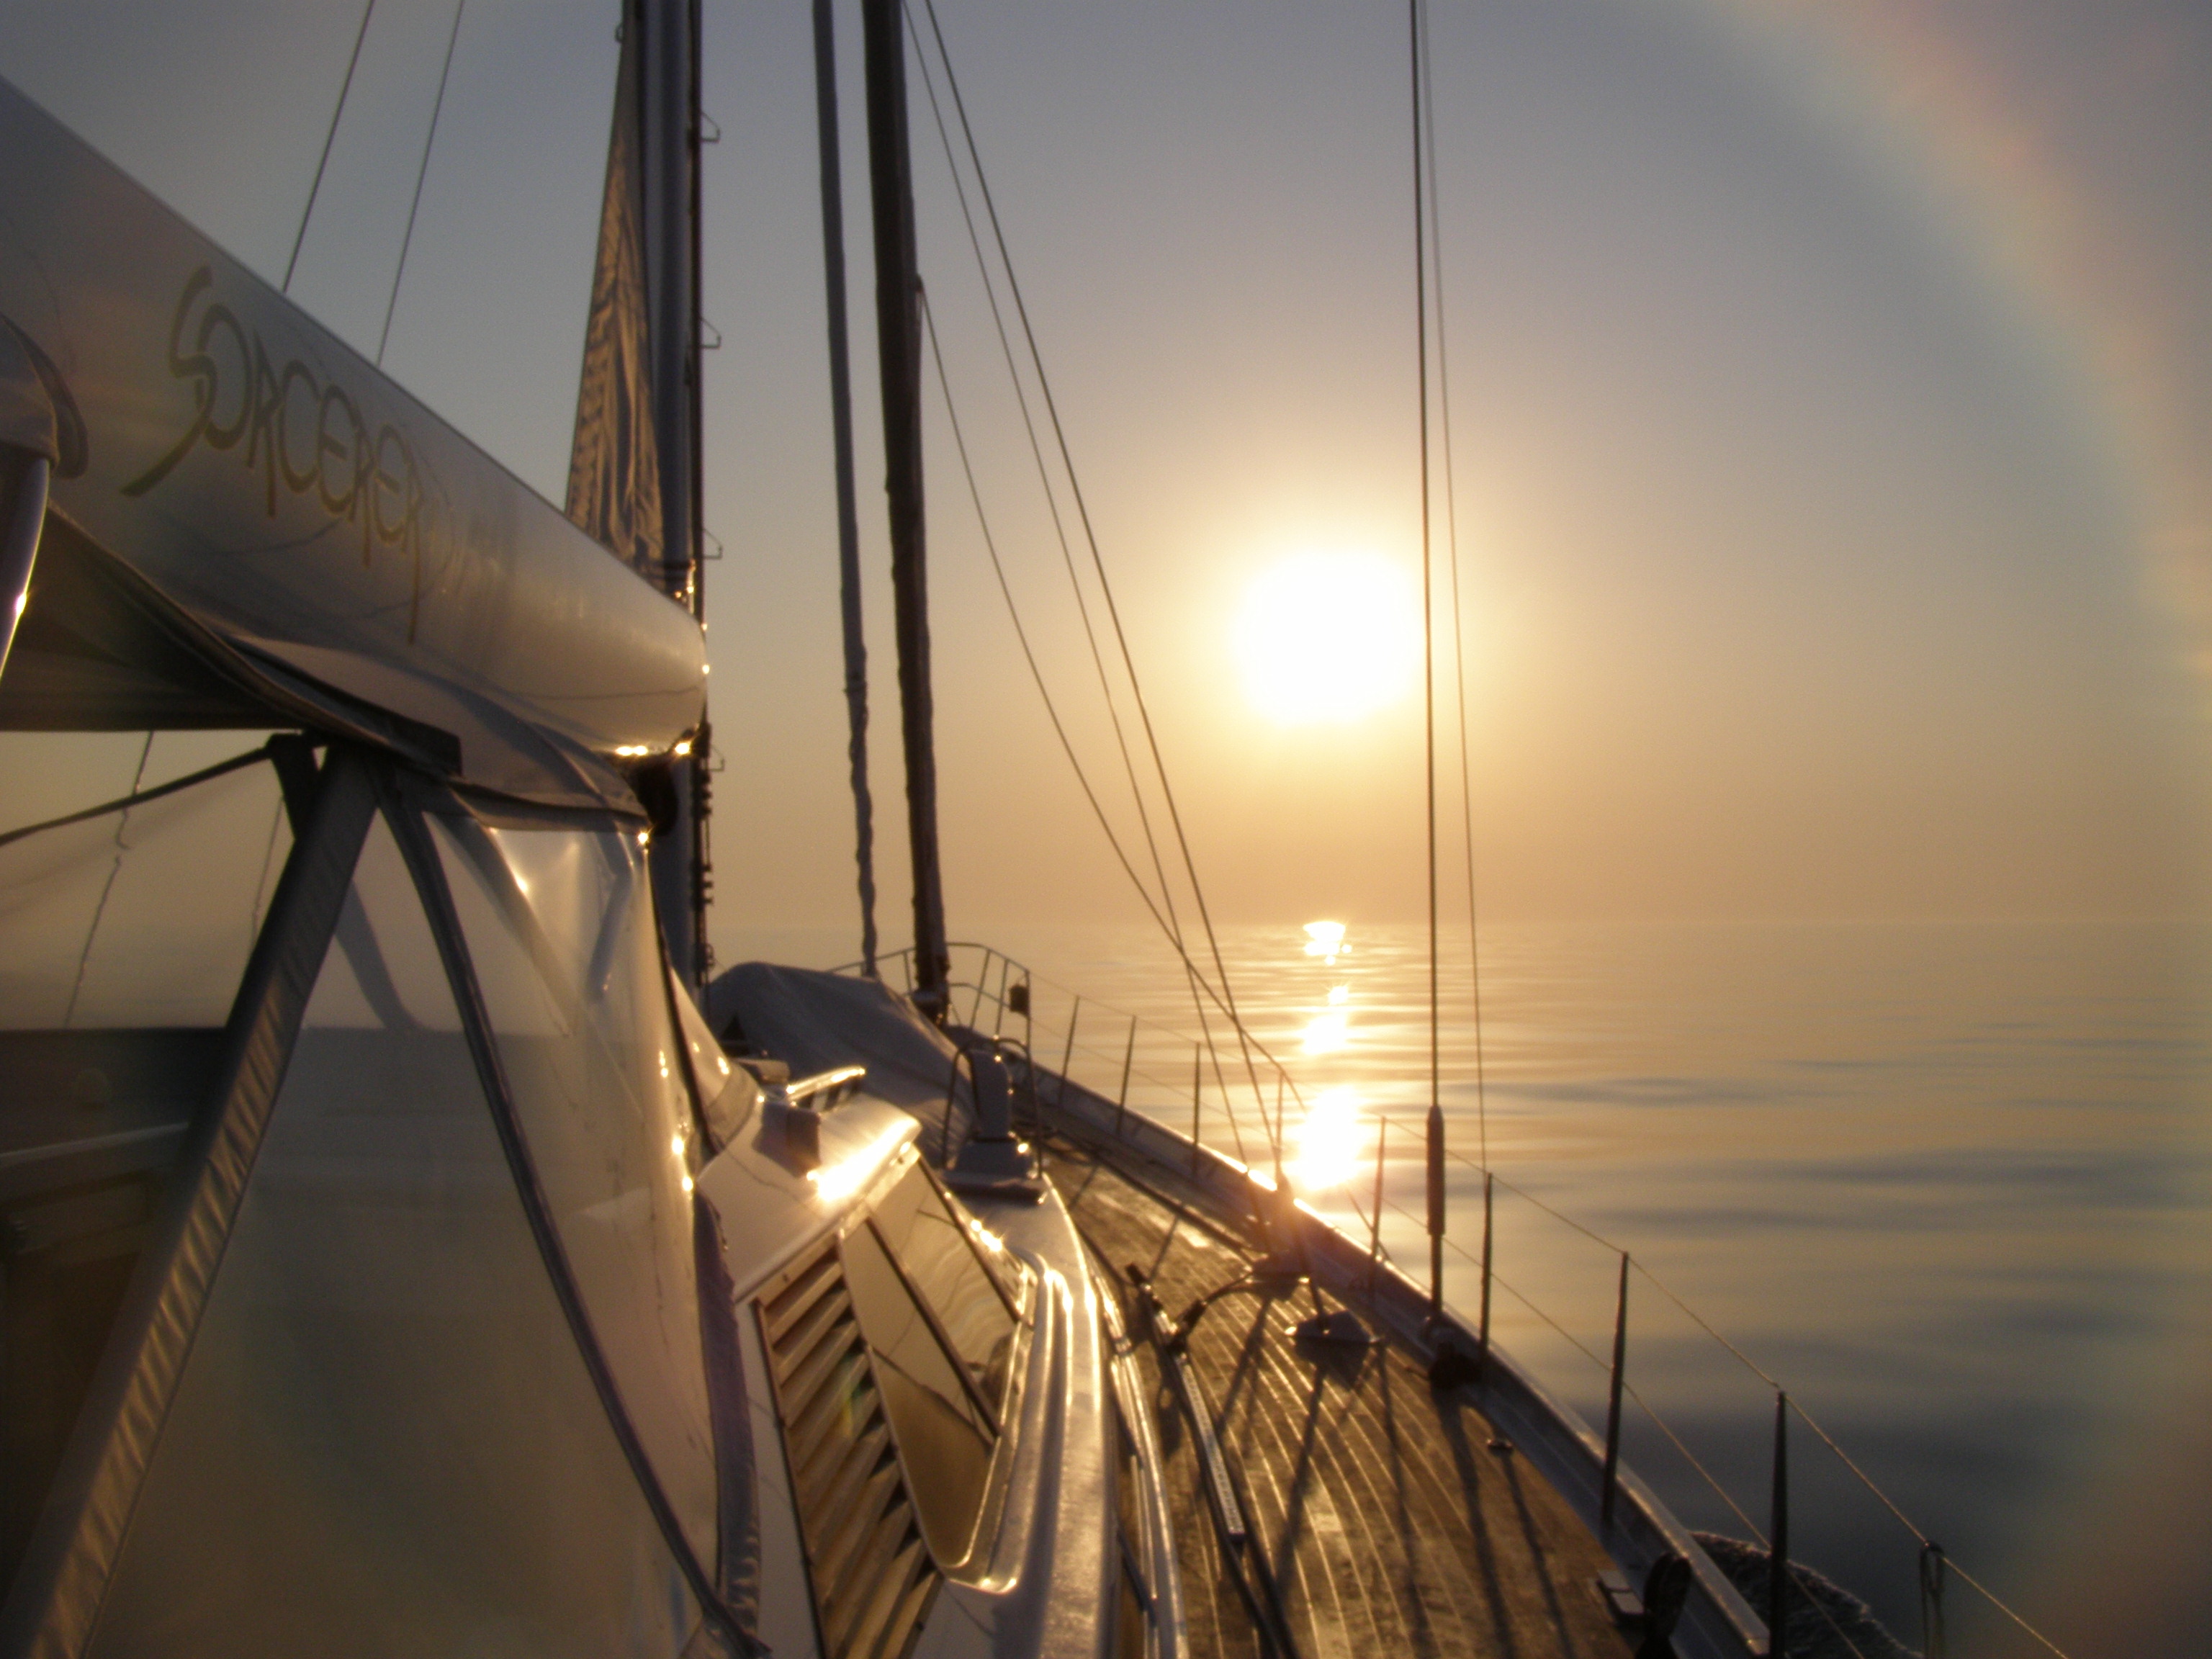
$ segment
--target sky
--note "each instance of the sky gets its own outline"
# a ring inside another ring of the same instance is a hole
[[[1491,0],[1431,12],[1440,313],[1431,325],[1441,809],[1448,915],[1463,902],[1450,562],[1456,552],[1475,858],[1486,914],[1517,918],[2202,915],[2212,628],[2212,17],[2184,3],[2027,0]],[[1402,11],[1343,0],[1094,6],[941,0],[940,15],[1194,862],[1218,917],[1413,919],[1425,904],[1419,684],[1357,721],[1285,727],[1244,695],[1233,646],[1242,598],[1284,560],[1335,552],[1393,565],[1416,593],[1421,552],[1407,51]],[[3,72],[272,282],[300,246],[294,297],[372,356],[391,303],[387,369],[547,495],[562,494],[615,57],[612,4],[470,0],[395,301],[392,280],[454,10],[443,0],[377,3],[313,217],[300,219],[362,13],[357,5],[13,2],[0,8]],[[854,923],[808,9],[708,1],[705,102],[722,136],[707,159],[708,526],[718,789],[716,933]],[[933,384],[925,434],[946,896],[952,929],[1143,918],[1029,682]],[[921,82],[912,90],[922,271],[988,523],[1071,741],[1139,869],[1152,868]],[[838,7],[878,860],[885,935],[905,936],[903,829],[877,412],[857,6]]]

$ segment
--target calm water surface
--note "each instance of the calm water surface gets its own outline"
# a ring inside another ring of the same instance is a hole
[[[2212,1276],[2212,976],[2201,931],[2138,924],[1504,927],[1485,931],[1480,1090],[1466,935],[1443,945],[1442,1098],[1452,1147],[1498,1172],[1495,1326],[1502,1342],[1601,1424],[1619,1257],[1537,1207],[1539,1200],[1621,1247],[1799,1400],[1910,1517],[2076,1655],[2206,1651],[2180,1586],[2212,1581],[2212,1348],[2204,1316]],[[1297,925],[1230,930],[1221,940],[1242,1012],[1292,1082],[1283,1115],[1300,1191],[1364,1237],[1384,1119],[1382,1245],[1412,1272],[1425,1273],[1419,1133],[1429,1091],[1425,934],[1352,923],[1332,959]],[[1263,1074],[1264,1115],[1224,1022],[1213,1021],[1219,1064],[1200,1047],[1188,986],[1163,943],[1138,931],[1032,930],[994,940],[1034,969],[1037,1053],[1057,1066],[1074,1015],[1073,1072],[1110,1096],[1128,1066],[1131,1104],[1189,1127],[1194,1068],[1206,1138],[1264,1165],[1275,1084]],[[1639,1274],[1631,1280],[1629,1340],[1626,1456],[1692,1524],[1741,1535],[1767,1522],[1772,1393]],[[1919,1642],[1914,1545],[1895,1520],[1802,1430],[1793,1442],[1793,1552],[1867,1596],[1899,1635]],[[1478,1303],[1481,1176],[1453,1162],[1446,1295],[1463,1309]],[[1955,1587],[1949,1601],[1954,1652],[2026,1652]],[[744,941],[750,952],[829,965],[836,941],[792,936]],[[960,952],[955,976],[974,981],[981,956]]]

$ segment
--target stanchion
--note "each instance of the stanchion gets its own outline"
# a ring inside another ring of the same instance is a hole
[[[1486,1365],[1490,1349],[1492,1282],[1493,1210],[1494,1177],[1486,1170],[1484,1193],[1484,1218],[1481,1261],[1478,1366]]]
[[[1787,1458],[1787,1428],[1788,1399],[1785,1392],[1778,1391],[1772,1466],[1772,1485],[1767,1620],[1770,1659],[1784,1659],[1790,1580],[1788,1569],[1789,1523]]]
[[[1202,1048],[1199,1045],[1194,1045],[1194,1073],[1189,1164],[1189,1175],[1195,1181],[1198,1170],[1198,1151],[1200,1130],[1200,1097],[1202,1084]]]
[[[1056,1109],[1064,1108],[1068,1077],[1079,1017],[1081,999],[1079,994],[1075,999],[1071,1010],[1070,1024],[1060,1072],[1060,1086],[1055,1097]]]
[[[1630,1265],[1630,1256],[1625,1250],[1621,1255],[1604,1457],[1601,1510],[1601,1526],[1609,1528],[1613,1522],[1618,1484],[1619,1446],[1625,1371],[1626,1335]]]
[[[1115,1133],[1117,1139],[1122,1138],[1125,1130],[1127,1098],[1133,1058],[1133,1052],[1138,1027],[1138,1020],[1133,1016],[1131,1019],[1124,1065],[1116,1100]]]
[[[1946,1559],[1942,1545],[1930,1541],[1923,1545],[1919,1558],[1919,1583],[1924,1659],[1947,1659],[1947,1641],[1942,1601]]]
[[[1440,1105],[1432,1100],[1426,1118],[1426,1146],[1427,1224],[1430,1248],[1430,1321],[1441,1322],[1443,1313],[1442,1261],[1445,1220],[1444,1192],[1444,1130]]]
[[[1285,1097],[1286,1077],[1281,1068],[1277,1067],[1278,1085],[1272,1146],[1273,1170],[1279,1194],[1287,1190],[1282,1160],[1282,1152],[1285,1133]],[[1264,1094],[1261,1093],[1259,1102],[1264,1127],[1266,1120]]]
[[[1368,1289],[1371,1295],[1379,1272],[1380,1243],[1379,1239],[1381,1212],[1382,1203],[1385,1151],[1387,1139],[1388,1119],[1379,1117],[1370,1221],[1370,1255],[1368,1276]]]
[[[981,1004],[987,995],[990,966],[995,952],[987,945],[979,970],[969,1024],[973,1030],[980,1018]],[[993,1034],[994,1039],[1002,1033],[1005,985],[1008,963],[1000,958],[1001,971],[999,991],[994,999],[994,1017]]]

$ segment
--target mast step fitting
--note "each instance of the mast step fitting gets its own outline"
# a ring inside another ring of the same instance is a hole
[[[1042,1199],[1046,1185],[1037,1172],[1036,1156],[1029,1144],[1010,1137],[988,1139],[978,1135],[966,1141],[945,1177],[947,1187],[969,1195],[1023,1198],[1033,1202]]]

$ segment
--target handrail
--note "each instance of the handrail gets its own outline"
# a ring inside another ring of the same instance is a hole
[[[997,1005],[1000,1000],[981,982],[988,977],[989,962],[994,959],[1018,971],[1030,982],[1042,985],[1188,1043],[1203,1044],[1206,1039],[1171,1024],[1078,992],[1070,986],[1035,971],[1026,963],[981,941],[955,940],[947,942],[947,952],[963,950],[984,952],[985,964],[976,981],[948,981],[949,988],[974,991]],[[1305,1103],[1284,1061],[1276,1057],[1247,1026],[1244,1035],[1272,1072],[1285,1079],[1292,1097],[1302,1107]],[[878,963],[888,959],[909,961],[914,948],[910,945],[878,954]],[[854,974],[866,966],[858,960],[826,970],[836,974]]]
[[[771,1089],[771,1097],[787,1106],[805,1106],[812,1110],[828,1110],[856,1091],[866,1075],[865,1066],[849,1065],[789,1081],[778,1090]]]

